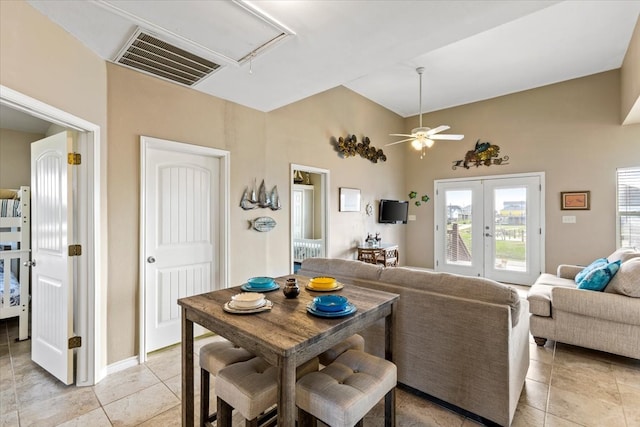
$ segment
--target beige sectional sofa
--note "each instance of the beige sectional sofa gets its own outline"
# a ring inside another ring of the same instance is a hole
[[[574,278],[585,266],[560,265],[556,275],[543,273],[531,288],[528,295],[530,314],[530,330],[538,345],[544,345],[548,339],[616,354],[633,358],[640,359],[640,252],[630,249],[622,249],[616,251],[607,257],[608,262],[621,261],[620,267],[603,292],[578,289]]]
[[[515,289],[487,279],[398,268],[388,268],[351,260],[313,258],[304,260],[298,274],[310,277],[329,275],[344,283],[400,294],[394,316],[393,343],[394,360],[398,369],[398,382],[427,394],[456,407],[503,426],[509,426],[513,418],[524,383],[529,364],[529,345],[528,302],[519,298]],[[384,357],[384,337],[383,322],[363,332],[367,352]]]

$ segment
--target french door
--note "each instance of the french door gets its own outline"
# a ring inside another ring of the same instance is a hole
[[[435,270],[474,276],[480,276],[507,283],[531,285],[544,269],[544,233],[543,226],[544,218],[543,193],[544,173],[536,173],[457,180],[439,180],[435,182]]]

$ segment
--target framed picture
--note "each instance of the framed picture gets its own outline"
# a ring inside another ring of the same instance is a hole
[[[339,190],[340,203],[339,204],[339,211],[344,212],[360,212],[360,190],[358,189],[341,187]]]
[[[573,191],[571,192],[561,192],[561,210],[590,210],[590,191]]]

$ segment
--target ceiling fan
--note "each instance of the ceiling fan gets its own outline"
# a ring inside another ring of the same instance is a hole
[[[409,138],[387,144],[385,145],[388,146],[410,141],[412,141],[412,147],[419,150],[433,146],[435,140],[460,140],[464,138],[464,135],[454,134],[441,134],[439,133],[450,129],[450,126],[445,125],[441,125],[435,128],[422,127],[422,75],[424,71],[424,67],[418,67],[416,70],[419,76],[420,82],[420,116],[419,127],[412,129],[411,134],[390,134],[390,136],[403,136]]]

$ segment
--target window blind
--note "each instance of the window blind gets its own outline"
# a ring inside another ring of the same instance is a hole
[[[619,232],[618,237],[618,247],[633,247],[640,248],[640,167],[632,167],[630,168],[622,168],[617,170],[617,210],[618,228]]]

